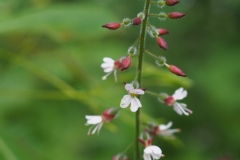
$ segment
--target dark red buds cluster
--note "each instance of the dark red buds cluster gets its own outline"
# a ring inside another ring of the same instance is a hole
[[[166,2],[165,2],[167,6],[172,6],[180,2],[178,1],[180,0],[166,0]]]
[[[103,28],[107,28],[111,30],[115,30],[119,28],[121,25],[121,23],[115,22],[111,23],[109,23],[102,25]]]
[[[133,19],[132,23],[133,25],[137,25],[141,24],[142,20],[140,17],[137,17]]]
[[[168,48],[167,44],[163,38],[159,37],[158,36],[156,41],[159,47],[165,50],[169,49]]]
[[[172,19],[177,19],[181,18],[185,16],[185,14],[180,12],[172,12],[168,14],[168,17]]]
[[[169,68],[170,71],[175,74],[179,76],[186,77],[186,75],[182,70],[175,66],[174,65],[170,65]]]

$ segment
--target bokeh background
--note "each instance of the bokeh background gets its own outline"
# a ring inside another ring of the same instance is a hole
[[[85,115],[96,115],[111,107],[119,107],[120,100],[125,93],[123,82],[130,82],[135,78],[136,59],[133,59],[131,68],[122,72],[118,72],[118,80],[116,84],[112,74],[104,81],[100,80],[104,74],[100,66],[104,57],[110,57],[116,59],[127,54],[127,50],[138,37],[140,26],[119,29],[114,32],[100,27],[105,23],[120,21],[125,17],[134,18],[138,12],[142,11],[144,0],[138,0],[0,0],[0,160],[104,160],[111,159],[113,155],[121,152],[134,141],[134,114],[128,109],[123,110],[117,119],[103,126],[99,135],[87,136],[88,126],[85,126]],[[221,1],[217,0],[182,0],[177,6],[160,9],[153,5],[151,12],[155,13],[177,11],[187,13],[183,19],[160,21],[155,18],[150,18],[150,23],[157,27],[166,28],[171,34],[164,36],[169,46],[168,51],[163,51],[156,45],[155,40],[148,36],[146,46],[148,50],[157,55],[164,55],[167,59],[168,63],[177,65],[187,74],[189,78],[182,78],[171,74],[164,68],[157,67],[153,59],[145,55],[143,86],[149,90],[157,93],[164,92],[171,94],[180,87],[187,89],[189,94],[182,102],[187,103],[189,108],[193,110],[193,114],[189,116],[179,116],[169,107],[158,102],[156,98],[145,94],[142,99],[143,107],[143,121],[152,121],[159,123],[173,122],[173,128],[180,128],[181,132],[176,134],[175,140],[158,137],[154,140],[153,144],[160,146],[163,151],[166,160],[240,160],[240,67],[239,63],[240,55],[240,0]],[[133,159],[133,147],[125,153]]]

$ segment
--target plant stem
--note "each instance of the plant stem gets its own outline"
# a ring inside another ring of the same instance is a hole
[[[142,78],[142,73],[143,59],[145,47],[146,33],[146,27],[148,19],[148,15],[150,10],[150,0],[145,0],[144,12],[145,16],[144,21],[143,19],[142,24],[140,34],[139,53],[138,61],[137,72],[137,81],[139,84],[139,88],[141,88]],[[135,160],[139,160],[140,158],[140,143],[138,141],[139,136],[140,132],[140,107],[136,113],[135,121],[136,125],[136,129],[135,148]],[[138,96],[139,99],[142,97]]]

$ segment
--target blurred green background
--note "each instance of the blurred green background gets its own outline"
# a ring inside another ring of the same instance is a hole
[[[127,50],[138,37],[140,26],[126,28],[122,27],[116,31],[111,31],[100,27],[106,23],[120,21],[125,17],[134,18],[138,12],[142,11],[144,0],[138,0],[16,0],[0,0],[0,160],[104,160],[111,159],[113,155],[122,152],[134,140],[134,115],[128,108],[122,111],[118,118],[102,127],[99,135],[87,136],[88,126],[85,126],[85,115],[95,115],[110,107],[119,107],[120,100],[125,93],[123,82],[131,82],[134,77],[136,66],[136,59],[133,59],[131,68],[122,72],[118,72],[118,83],[114,82],[113,74],[106,81],[100,80],[105,74],[100,67],[103,57],[110,57],[116,59],[127,54]],[[152,143],[162,148],[166,160],[236,160],[240,159],[240,68],[239,64],[240,54],[240,0],[221,1],[215,0],[182,0],[179,4],[173,7],[166,7],[162,10],[153,5],[151,12],[155,13],[177,11],[186,13],[186,17],[178,20],[172,20],[160,21],[155,18],[150,18],[150,23],[157,27],[165,28],[171,33],[163,37],[168,42],[169,50],[165,51],[159,49],[154,40],[148,36],[146,46],[148,50],[157,55],[164,55],[167,59],[167,63],[179,66],[189,77],[184,79],[171,74],[164,68],[159,68],[149,56],[145,56],[143,86],[151,91],[172,93],[181,86],[188,90],[189,96],[181,102],[187,103],[189,108],[193,110],[193,114],[187,117],[177,115],[171,108],[159,103],[156,98],[146,94],[142,97],[143,109],[143,120],[165,123],[173,121],[173,128],[181,128],[181,132],[176,134],[177,140],[157,138]],[[133,158],[132,148],[126,152],[129,157]]]

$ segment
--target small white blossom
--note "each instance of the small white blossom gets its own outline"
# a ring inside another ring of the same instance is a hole
[[[123,95],[125,96],[121,99],[120,106],[121,108],[125,108],[129,106],[130,102],[131,103],[131,107],[130,108],[132,112],[136,112],[140,106],[141,107],[142,107],[141,103],[137,97],[135,96],[139,95],[143,95],[144,93],[145,92],[141,89],[134,89],[133,85],[131,84],[126,84],[125,87],[126,91],[127,89],[128,95]]]
[[[104,63],[101,64],[101,66],[103,69],[105,73],[107,73],[106,75],[102,77],[102,80],[105,80],[113,71],[114,73],[115,81],[117,81],[117,71],[114,65],[115,61],[112,59],[108,57],[104,57],[103,59]]]
[[[89,128],[88,133],[88,135],[95,134],[95,132],[98,132],[98,134],[103,124],[103,121],[102,116],[93,116],[87,115],[84,117],[88,120],[87,121],[86,125],[93,125]]]
[[[169,106],[173,106],[173,109],[180,115],[182,115],[183,114],[188,116],[190,112],[191,115],[192,113],[193,112],[189,109],[188,109],[186,104],[185,103],[181,103],[177,102],[177,100],[181,100],[187,96],[187,91],[182,88],[178,88],[180,89],[176,90],[172,96],[168,96],[167,94],[160,94],[160,96],[165,96],[165,98],[163,99],[165,103]],[[161,101],[159,97],[160,103]]]
[[[169,124],[163,125],[165,124],[159,125],[159,130],[158,135],[165,136],[172,136],[173,133],[181,131],[178,129],[170,129],[173,123],[171,122],[167,123]]]
[[[147,147],[144,149],[144,154],[143,156],[144,160],[156,160],[160,159],[162,155],[162,150],[157,146],[151,145]]]

